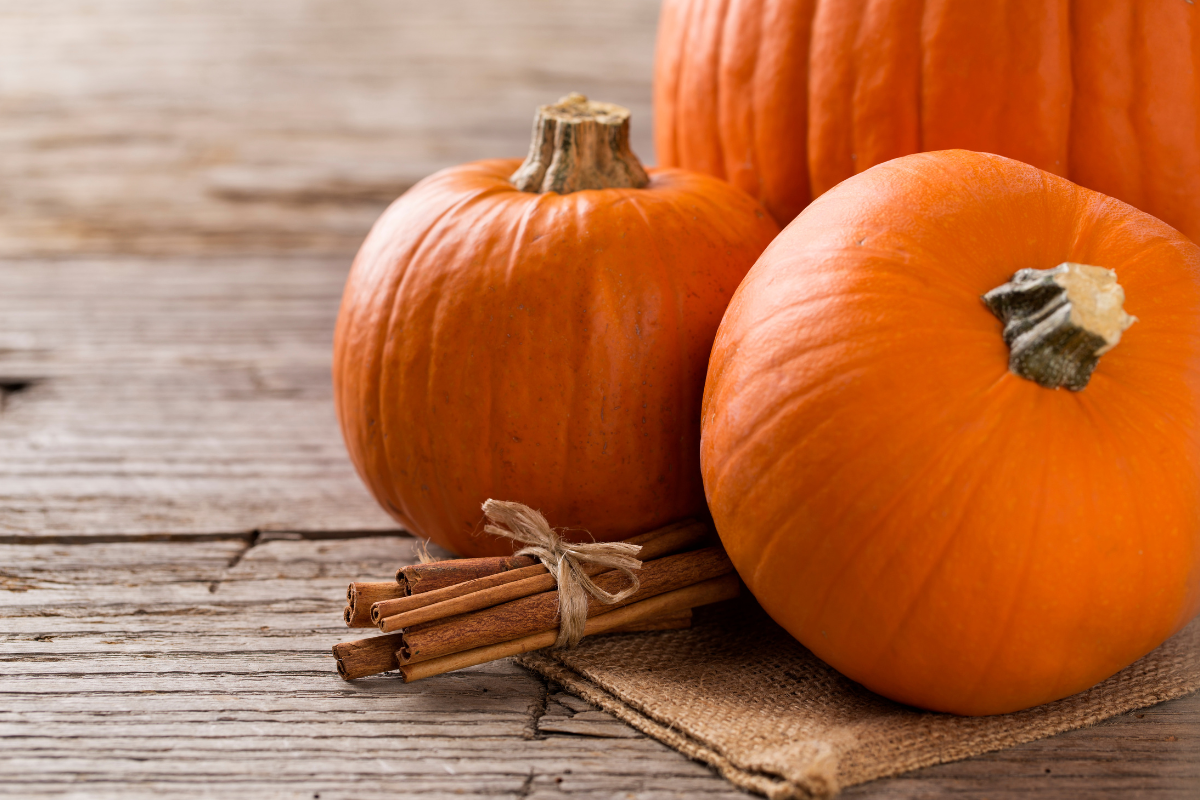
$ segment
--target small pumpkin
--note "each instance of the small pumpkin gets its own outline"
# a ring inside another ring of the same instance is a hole
[[[443,170],[415,186],[391,206],[373,228],[352,264],[335,331],[333,379],[337,412],[350,457],[377,500],[407,529],[464,556],[511,553],[512,542],[480,533],[481,503],[488,498],[516,499],[542,511],[555,527],[583,528],[598,540],[618,539],[705,510],[698,456],[699,408],[709,348],[724,309],[746,270],[780,229],[750,196],[712,177],[670,169],[645,171],[628,147],[628,111],[575,95],[540,109],[529,159],[483,161]]]
[[[731,181],[758,198],[785,224],[808,203],[841,181],[888,159],[921,151],[957,148],[990,152],[1018,159],[1135,205],[1200,241],[1200,101],[1200,9],[1193,3],[1134,0],[1009,0],[1000,4],[957,0],[862,2],[858,0],[665,0],[661,13],[655,74],[655,142],[660,164],[704,171]]]
[[[1147,213],[1017,161],[967,151],[946,151],[898,158],[855,176],[813,202],[767,249],[735,294],[715,340],[704,396],[701,456],[706,493],[718,531],[739,573],[768,613],[803,644],[845,675],[890,698],[925,708],[971,715],[1011,712],[1087,689],[1158,646],[1200,611],[1200,247]]]

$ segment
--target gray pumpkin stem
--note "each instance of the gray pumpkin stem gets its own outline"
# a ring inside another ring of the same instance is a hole
[[[1125,294],[1111,269],[1067,262],[1051,269],[1021,269],[1009,281],[982,296],[983,303],[1004,323],[1003,338],[1010,349],[1009,368],[1013,373],[1047,388],[1079,391],[1086,387],[1101,355],[1116,346],[1122,334],[1137,319],[1123,311]]]

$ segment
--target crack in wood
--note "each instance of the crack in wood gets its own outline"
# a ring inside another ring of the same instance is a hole
[[[533,789],[533,783],[536,776],[536,772],[534,768],[531,767],[528,774],[517,791],[516,796],[518,798],[525,798],[529,796]]]
[[[194,543],[224,541],[239,539],[247,541],[255,534],[255,530],[247,531],[232,531],[198,533],[146,533],[124,534],[44,534],[33,535],[13,534],[0,534],[0,545],[62,545],[179,542]],[[400,529],[392,530],[345,530],[289,531],[263,531],[270,537],[279,537],[286,534],[299,540],[312,541],[347,541],[356,539],[386,537],[411,538],[411,534]]]
[[[24,392],[41,381],[35,379],[17,378],[0,378],[0,414],[6,410],[10,396]]]
[[[526,724],[523,736],[527,739],[538,740],[546,737],[539,730],[539,721],[546,713],[551,692],[548,679],[539,675],[539,686],[538,693],[528,707],[529,720]]]
[[[211,582],[209,586],[209,592],[215,594],[224,580],[229,571],[232,570],[241,562],[248,552],[258,545],[261,541],[263,532],[259,529],[255,529],[251,531],[244,547],[234,554],[227,564],[225,572],[220,578]]]
[[[228,563],[227,568],[232,569],[238,565],[249,551],[258,545],[262,537],[262,530],[255,529],[250,532],[250,535],[245,547],[233,556]]]

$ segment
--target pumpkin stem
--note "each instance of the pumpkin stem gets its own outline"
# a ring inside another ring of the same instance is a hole
[[[1009,281],[982,296],[983,303],[1004,323],[1003,338],[1010,349],[1009,368],[1011,372],[1047,388],[1065,387],[1078,392],[1086,386],[1101,355],[1111,349],[1120,341],[1121,333],[1137,320],[1123,310],[1125,294],[1113,271],[1100,267],[1067,262],[1051,269],[1021,269]]]
[[[582,94],[570,94],[554,104],[539,107],[535,117],[531,147],[526,160],[510,179],[520,191],[539,193],[554,192],[564,194],[581,190],[615,188],[644,188],[650,180],[629,144],[629,110],[613,104],[590,101]]]

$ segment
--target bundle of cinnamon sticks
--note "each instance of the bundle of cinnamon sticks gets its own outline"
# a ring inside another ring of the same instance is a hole
[[[395,581],[351,583],[344,618],[349,627],[378,627],[382,635],[333,646],[339,674],[347,680],[397,669],[406,682],[554,645],[558,637],[558,590],[554,576],[533,556],[456,559],[401,567]],[[689,519],[625,540],[640,547],[639,589],[623,601],[609,605],[589,597],[584,635],[679,628],[691,625],[691,608],[732,598],[739,593],[740,583],[723,548],[710,544],[715,539],[710,525]],[[625,574],[586,562],[581,568],[599,588],[612,593],[624,588]]]

